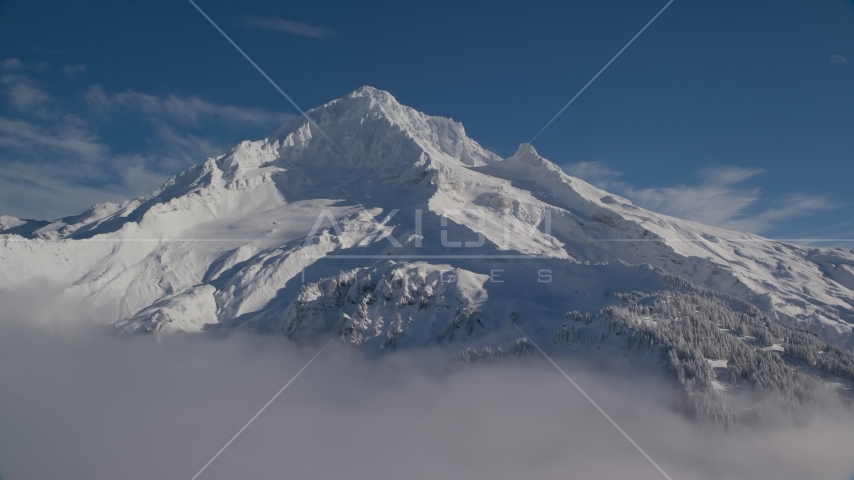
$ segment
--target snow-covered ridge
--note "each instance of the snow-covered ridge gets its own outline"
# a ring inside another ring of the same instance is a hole
[[[163,333],[244,326],[268,331],[346,334],[356,343],[381,348],[392,327],[412,304],[364,308],[368,319],[353,320],[357,303],[325,298],[333,283],[340,286],[352,272],[369,272],[374,286],[392,269],[423,278],[448,269],[463,271],[485,300],[458,294],[448,316],[429,303],[404,330],[421,342],[448,341],[479,342],[506,329],[508,311],[531,312],[530,323],[559,327],[567,308],[597,311],[610,303],[613,293],[661,286],[669,275],[748,301],[777,321],[816,333],[835,343],[854,347],[854,252],[840,249],[812,249],[770,241],[755,235],[702,225],[651,212],[569,175],[526,144],[505,160],[479,146],[456,121],[424,114],[398,103],[391,94],[366,86],[307,112],[332,142],[304,118],[292,119],[262,141],[247,141],[176,176],[151,193],[132,200],[96,205],[83,214],[45,223],[0,216],[0,289],[12,290],[26,283],[46,280],[66,296],[80,301],[125,330]],[[481,326],[450,337],[424,334],[432,321],[451,325],[458,314],[474,304]]]

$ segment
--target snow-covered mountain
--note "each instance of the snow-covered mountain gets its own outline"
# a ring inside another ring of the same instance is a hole
[[[45,282],[125,331],[169,332],[238,328],[284,333],[296,338],[336,333],[372,349],[454,342],[475,346],[496,344],[514,337],[509,321],[512,316],[534,334],[549,339],[563,324],[566,311],[594,312],[620,302],[618,292],[666,290],[681,281],[744,300],[778,323],[815,333],[830,343],[854,348],[854,252],[840,249],[815,249],[774,242],[752,234],[712,227],[651,212],[569,175],[524,143],[511,158],[500,158],[467,137],[462,125],[446,118],[428,116],[398,103],[388,92],[365,87],[308,112],[315,125],[302,118],[287,122],[265,140],[242,142],[227,153],[184,171],[148,195],[119,203],[98,204],[83,214],[48,223],[0,216],[0,289],[10,290],[32,282]]]
[[[465,135],[462,125],[446,118],[429,116],[402,105],[386,92],[366,86],[307,113],[311,120],[293,119],[264,140],[242,142],[227,153],[181,173],[152,193],[126,202],[99,204],[80,215],[49,222],[0,216],[0,291],[38,288],[46,301],[59,299],[84,307],[88,316],[114,325],[117,331],[157,333],[246,330],[286,335],[298,342],[337,335],[366,350],[375,352],[448,344],[463,361],[494,360],[533,352],[514,325],[545,347],[566,353],[596,351],[668,373],[684,394],[683,407],[694,416],[718,422],[754,421],[769,409],[739,399],[767,398],[791,411],[824,400],[829,391],[852,391],[854,378],[854,251],[806,248],[657,214],[569,175],[525,144],[506,160],[486,150]],[[771,395],[735,395],[746,388]]]

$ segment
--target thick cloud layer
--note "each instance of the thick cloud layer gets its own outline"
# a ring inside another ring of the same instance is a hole
[[[362,358],[348,346],[337,344],[324,352],[198,479],[271,478],[327,479],[332,478],[482,479],[511,478],[663,478],[553,367],[537,360],[514,363],[447,366],[448,352],[396,354],[379,358]],[[7,317],[0,322],[0,476],[5,480],[36,478],[91,479],[191,478],[315,353],[317,346],[297,347],[281,338],[236,335],[225,339],[196,336],[177,336],[158,341],[151,337],[116,338],[101,327],[78,327],[49,331],[24,325]],[[559,362],[673,479],[759,479],[850,478],[853,470],[854,421],[841,415],[819,415],[807,425],[772,430],[723,432],[696,426],[670,410],[670,387],[636,372],[610,373],[563,358]],[[5,298],[6,312],[26,317],[26,309],[11,310],[12,299]]]

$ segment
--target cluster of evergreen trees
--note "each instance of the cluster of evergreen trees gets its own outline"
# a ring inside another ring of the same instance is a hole
[[[482,322],[480,309],[473,305],[467,305],[466,307],[457,310],[452,321],[441,330],[437,336],[437,341],[441,342],[447,339],[449,341],[453,340],[454,335],[458,330],[463,329],[466,335],[471,335],[478,324],[486,330],[486,326]]]
[[[567,314],[567,320],[554,336],[554,342],[560,345],[578,344],[591,346],[609,344],[636,355],[652,355],[665,364],[668,371],[684,388],[685,396],[681,406],[697,419],[725,425],[743,421],[761,421],[770,419],[768,405],[775,405],[774,414],[799,415],[806,411],[803,407],[833,401],[836,394],[826,389],[818,377],[833,377],[854,381],[854,353],[827,344],[813,335],[772,322],[753,306],[728,296],[694,287],[688,291],[661,292],[651,295],[635,292],[618,295],[624,304],[604,308],[595,316],[574,311]],[[708,360],[726,360],[726,370],[716,376]],[[715,381],[727,385],[730,394],[723,394],[721,384],[716,388]],[[742,393],[750,393],[751,402],[739,401]]]

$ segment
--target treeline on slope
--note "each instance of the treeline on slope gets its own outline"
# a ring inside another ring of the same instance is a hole
[[[772,322],[753,306],[728,296],[696,287],[686,292],[662,292],[652,295],[636,292],[618,295],[624,304],[603,308],[596,317],[574,311],[567,314],[567,320],[554,336],[554,342],[560,345],[591,345],[612,344],[635,355],[650,354],[664,363],[668,371],[683,387],[686,394],[680,406],[696,419],[727,426],[735,423],[775,421],[778,414],[797,419],[806,413],[806,406],[839,401],[840,397],[826,388],[816,375],[830,375],[854,381],[854,354],[827,344],[811,334]],[[753,395],[749,405],[739,404],[734,396],[721,393],[714,385],[715,373],[707,360],[727,360],[726,372],[720,380],[730,384],[735,393],[744,392],[746,387]]]

